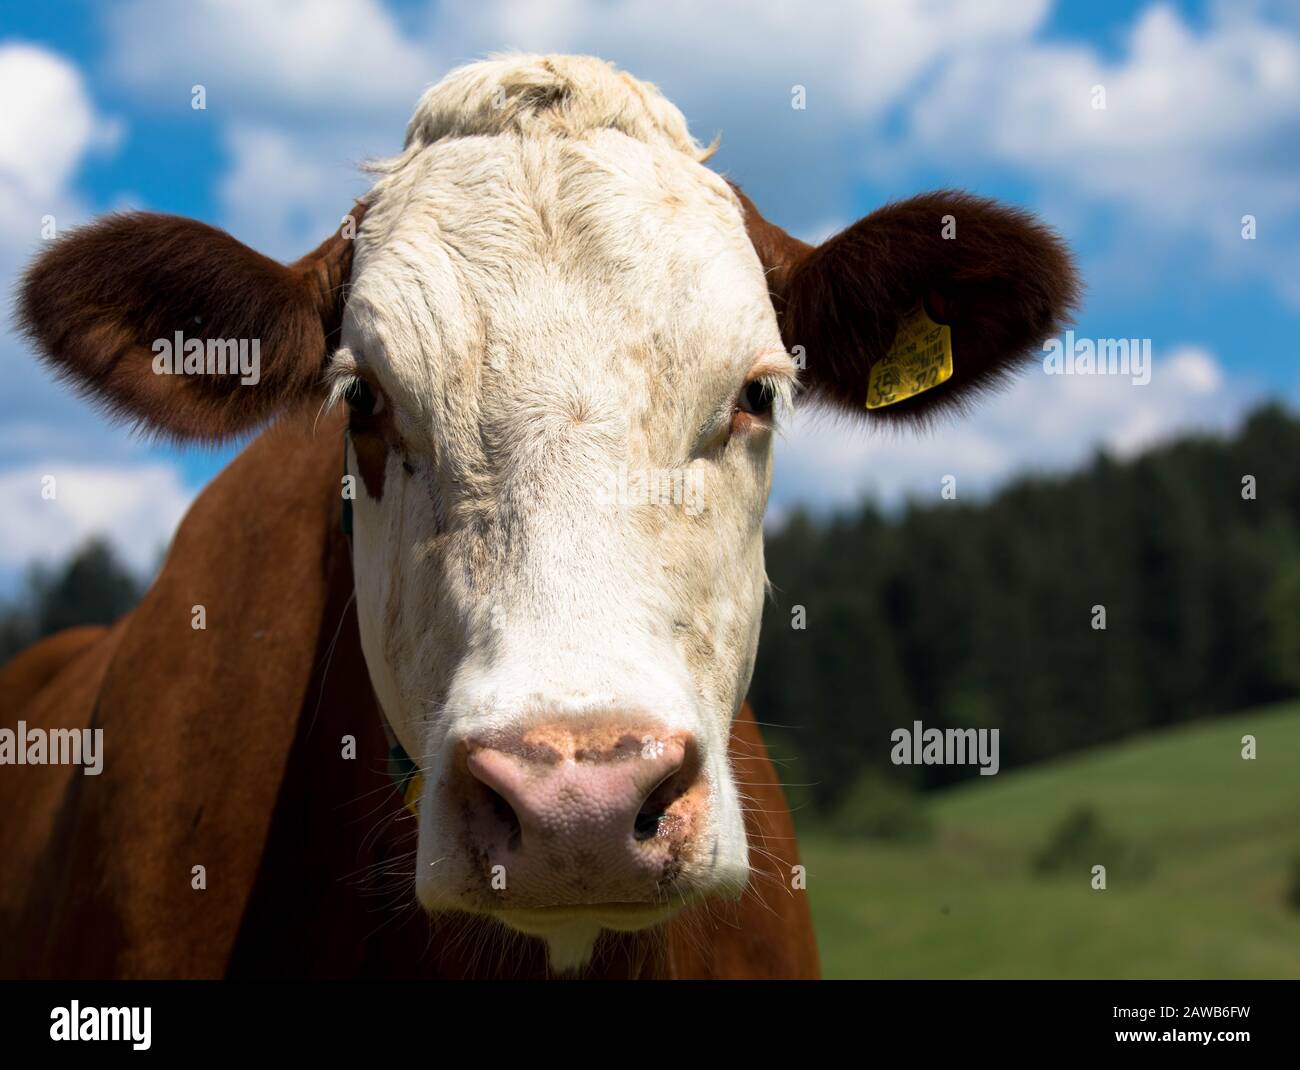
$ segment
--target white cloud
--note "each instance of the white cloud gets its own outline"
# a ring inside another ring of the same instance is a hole
[[[0,44],[0,101],[22,100],[22,106],[0,108],[0,288],[9,296],[24,263],[40,248],[45,217],[52,217],[57,233],[85,218],[86,207],[73,188],[74,177],[89,155],[111,145],[121,124],[98,113],[79,68],[62,57],[33,45]],[[7,445],[14,447],[6,456],[20,458],[39,438],[34,425],[55,428],[66,443],[68,426],[94,429],[77,437],[95,440],[104,423],[52,379],[20,341],[10,317],[11,300],[0,301],[0,373],[6,388],[0,395],[0,422]],[[107,443],[98,441],[91,450],[103,449]]]
[[[1064,199],[1117,206],[1129,214],[1128,244],[1142,244],[1135,231],[1157,229],[1169,234],[1193,234],[1218,257],[1268,273],[1283,294],[1292,286],[1297,260],[1285,250],[1267,254],[1260,243],[1241,241],[1242,215],[1255,215],[1276,241],[1285,227],[1293,236],[1300,221],[1300,187],[1294,179],[1300,163],[1300,31],[1268,20],[1253,6],[1213,8],[1204,29],[1194,29],[1173,7],[1157,3],[1140,12],[1127,34],[1121,58],[1111,60],[1087,45],[1029,40],[957,53],[932,84],[908,107],[909,126],[899,153],[913,165],[954,158],[1034,178],[1059,203]],[[1104,91],[1105,108],[1094,107],[1096,87]]]
[[[214,180],[221,225],[258,250],[281,259],[294,259],[324,239],[368,184],[356,165],[368,157],[391,154],[400,148],[407,118],[423,89],[443,74],[448,64],[434,53],[434,39],[404,35],[391,10],[379,0],[227,0],[178,5],[162,0],[134,0],[115,7],[106,19],[108,75],[145,107],[174,112],[214,125],[229,164]],[[205,87],[205,109],[195,112],[190,105],[194,85]]]
[[[243,111],[277,112],[328,126],[340,112],[353,116],[409,106],[432,75],[428,50],[404,38],[387,6],[377,0],[202,0],[179,5],[165,0],[137,0],[112,7],[107,19],[110,70],[116,79],[160,107],[190,109],[191,88],[198,83],[206,87],[208,111],[229,113]]]
[[[0,394],[0,449],[5,465],[0,471],[0,588],[11,588],[24,566],[31,560],[57,561],[93,534],[107,535],[128,563],[141,572],[150,570],[191,497],[170,465],[132,463],[147,449],[56,382],[15,333],[8,298],[0,303],[0,374],[6,386]],[[112,147],[121,125],[97,110],[81,70],[64,58],[33,45],[0,45],[0,101],[22,101],[21,106],[0,108],[0,285],[8,295],[28,257],[40,249],[43,216],[53,216],[58,233],[84,219],[88,209],[74,189],[75,176],[90,154]],[[44,475],[56,476],[57,498],[44,501],[41,480]]]
[[[1041,24],[1049,5],[1043,0],[994,0],[986,3],[837,0],[801,6],[778,0],[724,0],[704,6],[693,0],[603,2],[578,0],[546,5],[520,0],[493,5],[461,0],[440,6],[435,32],[472,53],[508,47],[540,51],[592,52],[620,63],[636,75],[705,96],[751,96],[790,111],[790,88],[797,83],[810,89],[808,111],[814,115],[829,107],[841,115],[870,116],[887,108],[935,61],[958,50],[1022,37]]]
[[[98,115],[89,97],[80,71],[72,64],[47,50],[29,45],[12,43],[0,45],[0,99],[10,103],[0,111],[0,241],[18,232],[33,240],[39,235],[41,216],[61,211],[68,203],[67,185],[88,151],[112,145],[119,133],[119,125]]]
[[[349,162],[349,147],[334,138],[325,140],[293,134],[283,129],[240,121],[231,125],[224,138],[233,163],[230,170],[218,179],[216,190],[224,227],[265,254],[288,260],[301,256],[334,230],[357,196],[365,192],[368,183]]]
[[[130,0],[112,10],[107,23],[110,48],[109,68],[117,80],[143,94],[173,93],[172,107],[189,107],[190,86],[201,83],[209,90],[209,105],[333,120],[395,106],[410,109],[421,86],[442,76],[450,66],[506,49],[595,53],[620,63],[640,77],[692,88],[709,97],[758,95],[789,111],[791,85],[817,86],[809,113],[831,108],[861,117],[882,111],[938,60],[957,51],[1025,37],[1042,24],[1048,0],[994,0],[976,5],[953,0],[833,0],[803,7],[780,0],[722,0],[705,6],[694,0],[562,0],[542,5],[530,0],[456,0],[428,5],[418,27],[405,34],[390,8],[377,0],[203,0],[180,6],[161,0]]]
[[[1253,399],[1243,388],[1231,385],[1215,357],[1203,348],[1183,345],[1154,356],[1150,383],[1136,386],[1129,377],[1102,375],[1047,375],[1034,365],[1014,387],[980,404],[966,419],[952,418],[930,432],[871,428],[870,422],[832,416],[812,405],[801,406],[777,444],[777,464],[770,519],[777,524],[797,502],[823,507],[850,507],[869,496],[893,507],[909,496],[936,500],[944,475],[955,475],[960,496],[984,495],[1021,471],[1066,471],[1101,449],[1124,458],[1185,431],[1233,428]]]
[[[92,535],[107,535],[128,564],[142,574],[151,570],[160,549],[165,547],[193,495],[182,486],[175,468],[164,463],[120,467],[49,461],[7,469],[0,476],[0,569],[15,569],[31,561],[59,562]],[[54,477],[55,498],[47,499],[42,496],[45,477]]]

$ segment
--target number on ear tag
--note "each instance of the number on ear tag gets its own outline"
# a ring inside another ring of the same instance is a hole
[[[895,340],[887,354],[873,365],[870,371],[866,409],[873,410],[892,405],[934,388],[951,378],[953,371],[953,361],[950,326],[933,322],[922,306],[901,321]]]

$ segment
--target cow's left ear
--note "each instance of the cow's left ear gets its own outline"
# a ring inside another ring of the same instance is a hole
[[[763,218],[738,189],[751,239],[765,268],[786,347],[804,357],[801,379],[813,397],[874,417],[921,418],[948,404],[962,404],[1024,363],[1035,348],[1062,328],[1079,301],[1080,285],[1070,252],[1057,235],[1025,211],[962,192],[940,190],[882,207],[817,247],[797,240]]]

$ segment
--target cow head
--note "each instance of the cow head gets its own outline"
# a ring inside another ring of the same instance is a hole
[[[114,216],[63,238],[26,275],[20,309],[31,335],[58,370],[124,415],[174,437],[215,439],[250,430],[285,406],[312,398],[349,405],[348,466],[356,478],[354,566],[361,639],[374,691],[399,740],[423,771],[415,886],[428,909],[482,912],[547,940],[557,966],[581,964],[601,929],[644,929],[703,895],[739,895],[748,877],[743,797],[728,765],[728,732],[750,682],[765,586],[761,525],[771,477],[773,429],[797,382],[813,397],[865,419],[922,418],[997,379],[1057,328],[1076,296],[1075,274],[1060,241],[1023,212],[959,193],[934,193],[883,208],[816,248],[766,222],[743,195],[708,168],[680,113],[651,88],[593,59],[509,57],[457,70],[420,100],[401,155],[377,165],[377,182],[340,232],[300,262],[283,267],[199,222],[144,214]],[[889,351],[902,319],[920,305],[950,327],[954,367],[948,380],[897,405],[867,412],[869,372]],[[256,374],[187,373],[159,358],[171,340],[256,340],[261,362]]]

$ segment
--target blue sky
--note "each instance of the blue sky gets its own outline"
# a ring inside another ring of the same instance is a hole
[[[406,118],[421,90],[455,65],[503,49],[594,52],[657,84],[685,113],[697,138],[723,137],[715,165],[743,184],[769,217],[808,239],[827,235],[887,200],[938,186],[959,186],[1031,207],[1060,230],[1077,251],[1089,294],[1075,331],[1082,337],[1151,338],[1152,383],[1032,375],[969,419],[926,437],[882,435],[799,411],[780,444],[773,508],[845,506],[870,493],[889,501],[936,494],[942,475],[955,473],[965,493],[984,493],[1022,469],[1069,468],[1102,447],[1122,455],[1189,428],[1229,429],[1263,396],[1300,400],[1300,10],[1295,3],[1048,3],[1043,0],[791,4],[771,0],[703,5],[690,0],[431,3],[372,0],[0,3],[0,283],[8,293],[26,259],[40,248],[42,218],[53,214],[60,230],[109,209],[137,207],[196,216],[272,255],[288,259],[317,244],[366,185],[355,162],[399,148]],[[32,557],[57,557],[93,531],[106,531],[138,568],[152,561],[191,497],[234,450],[180,450],[134,438],[52,381],[14,334],[6,307],[0,318],[0,365],[9,387],[0,397],[0,591]],[[40,498],[41,475],[62,476],[58,503]],[[207,109],[191,108],[192,85],[206,87]],[[1256,240],[1241,239],[1242,216],[1256,217]],[[790,107],[793,86],[805,87],[807,108]],[[1106,108],[1095,108],[1095,86],[1105,88]]]

